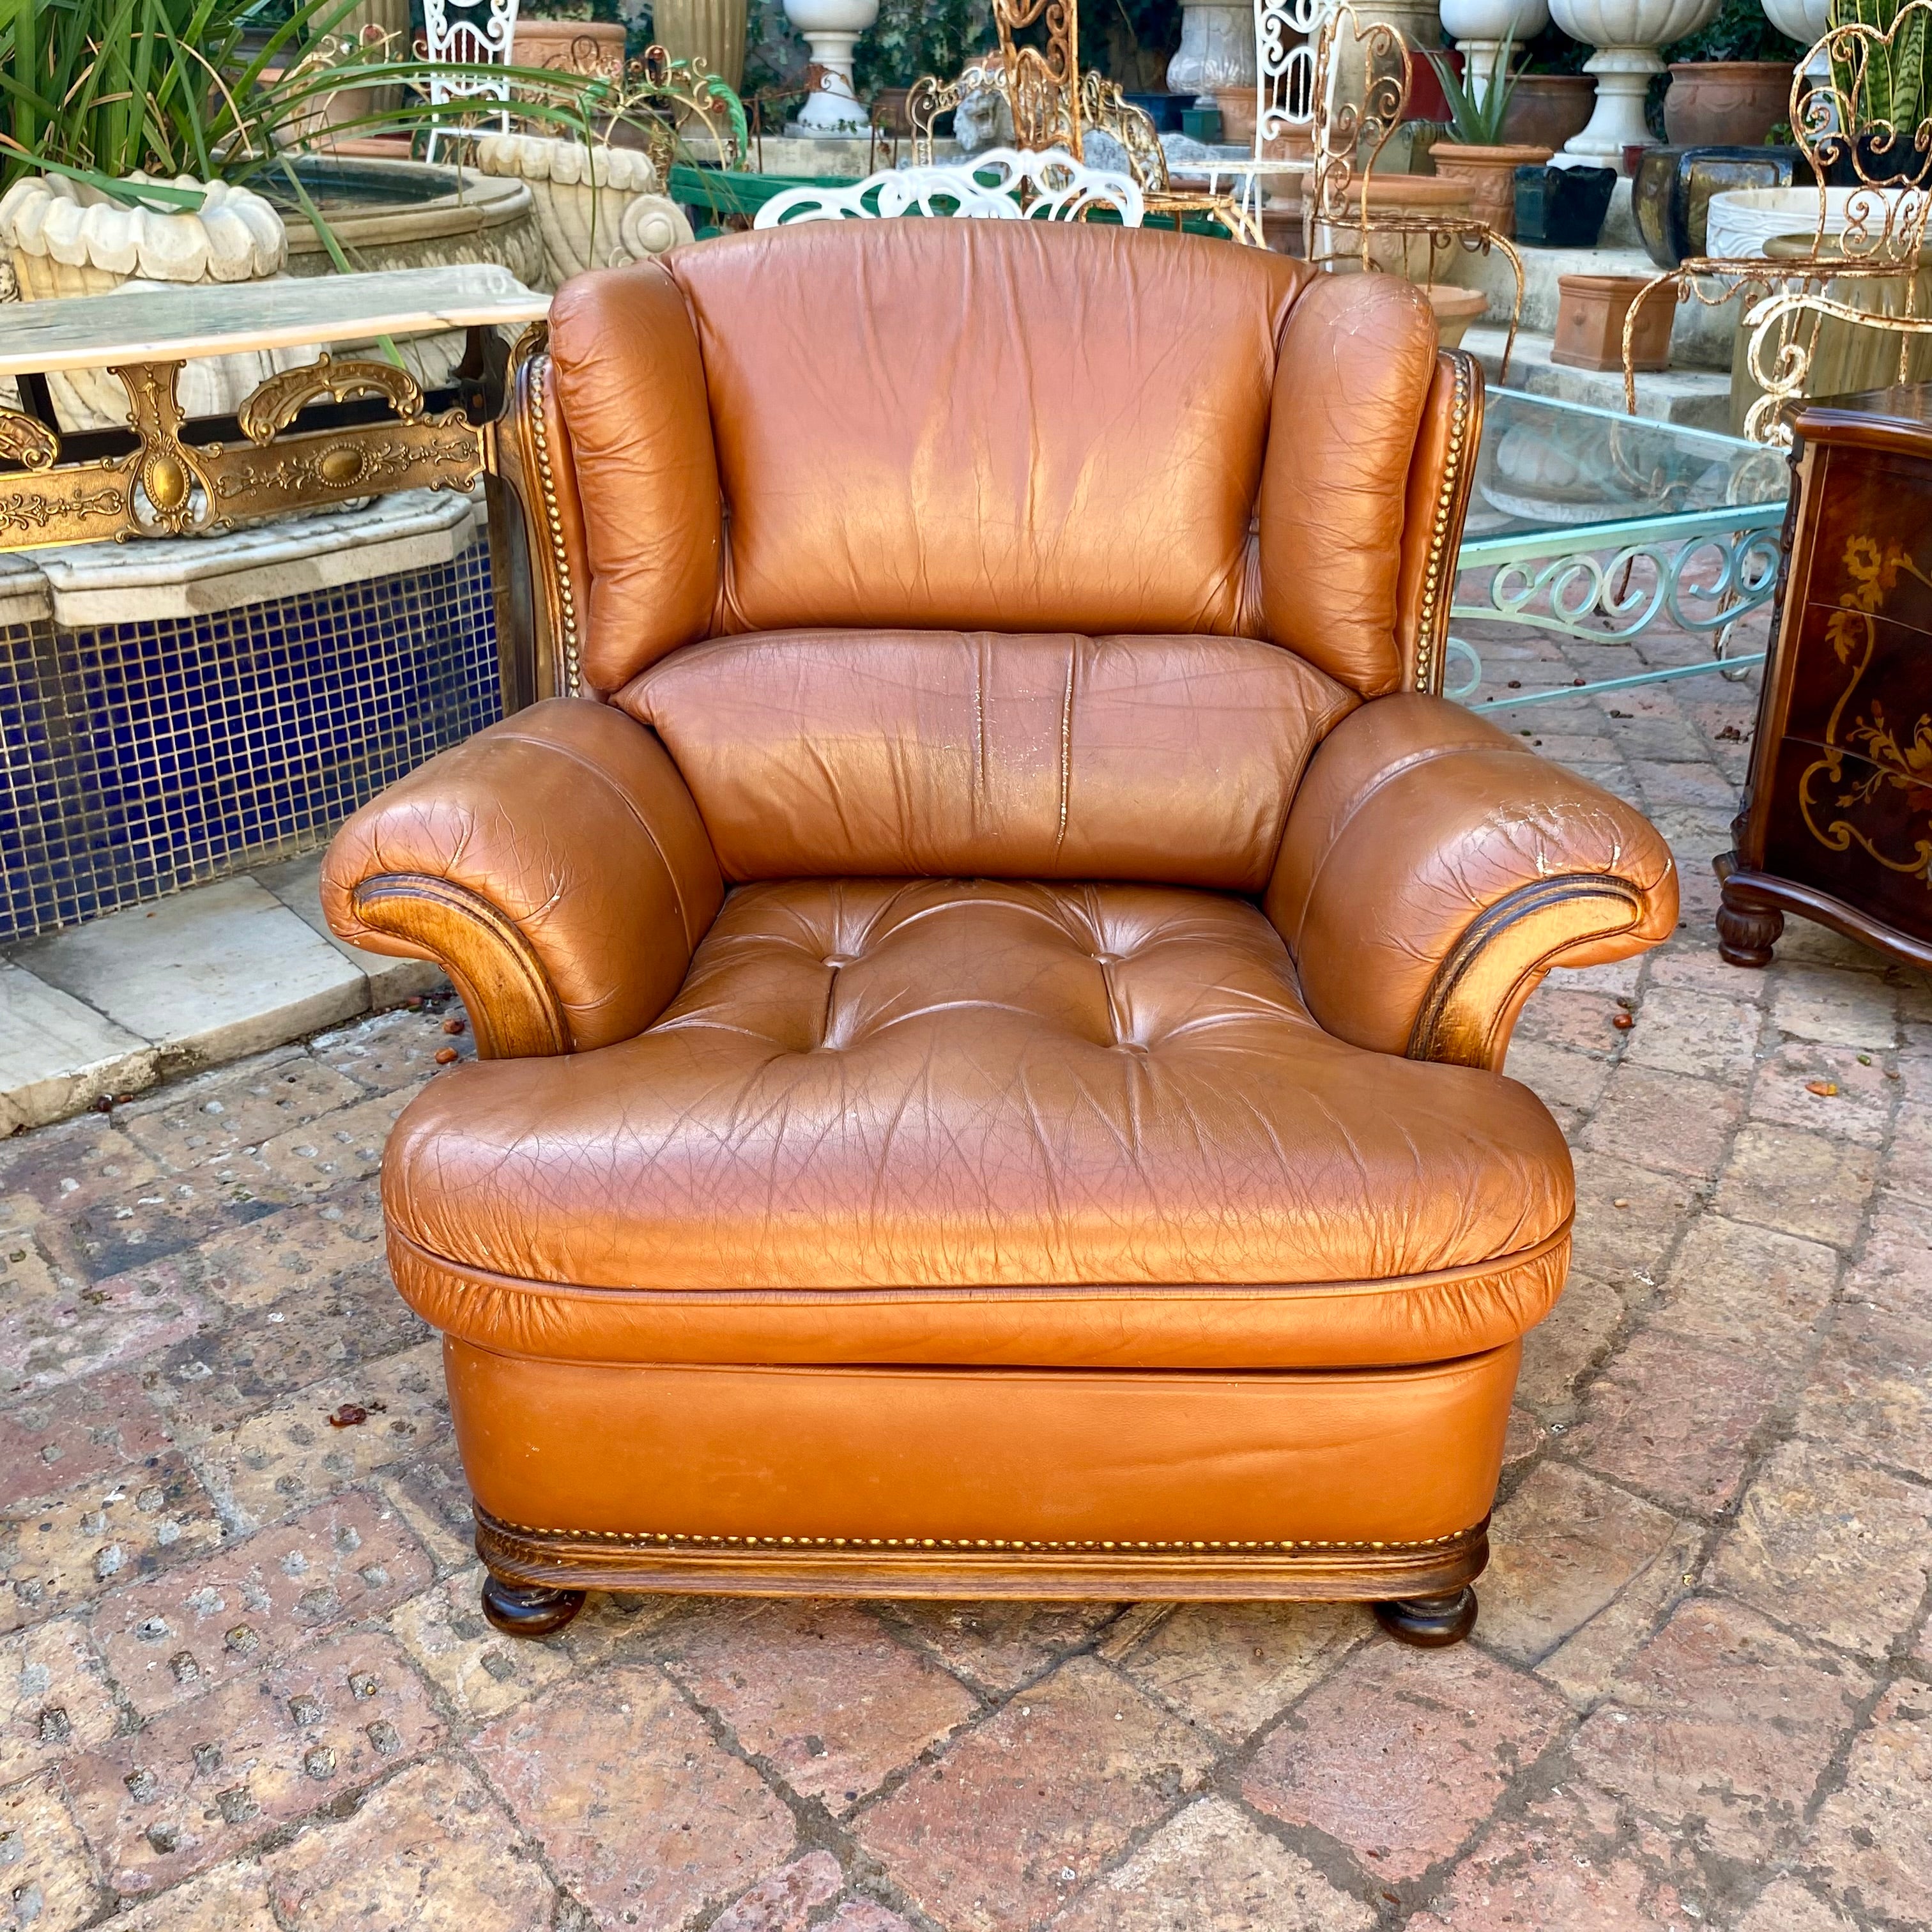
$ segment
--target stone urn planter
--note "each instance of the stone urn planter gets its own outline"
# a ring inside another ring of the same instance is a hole
[[[1595,105],[1596,83],[1593,77],[1584,74],[1530,74],[1519,75],[1506,111],[1503,132],[1507,142],[1558,150],[1587,126]]]
[[[655,0],[652,35],[674,61],[698,60],[736,92],[741,88],[746,56],[748,17],[748,0]]]
[[[1550,19],[1548,0],[1442,0],[1440,12],[1441,27],[1453,40],[1464,59],[1464,76],[1468,84],[1480,93],[1490,86],[1496,64],[1504,35],[1512,40],[1514,61],[1526,44],[1544,28]]]
[[[1549,147],[1516,145],[1482,146],[1438,141],[1430,151],[1438,176],[1469,184],[1472,213],[1502,236],[1513,238],[1515,230],[1515,170],[1520,166],[1537,166],[1550,161],[1553,151]]]
[[[626,28],[622,24],[580,20],[518,18],[513,32],[511,57],[512,64],[608,79],[621,85],[625,71]]]
[[[1255,16],[1252,5],[1222,4],[1222,0],[1193,0],[1183,7],[1180,41],[1166,70],[1169,93],[1196,98],[1246,91],[1252,98],[1258,84]]]
[[[288,239],[280,218],[268,201],[247,189],[180,176],[168,185],[202,193],[200,210],[163,212],[127,206],[90,187],[58,176],[28,176],[16,182],[0,200],[0,248],[7,252],[20,300],[43,301],[106,293],[122,287],[266,280],[284,272]],[[182,372],[177,392],[190,414],[228,414],[259,382],[278,369],[307,359],[298,352],[249,352],[190,362]],[[118,427],[127,420],[129,402],[118,379],[104,370],[50,375],[48,380],[58,417],[70,430]],[[134,184],[150,178],[138,172],[127,178]]]
[[[1585,68],[1598,82],[1595,109],[1586,128],[1565,142],[1563,152],[1592,165],[1614,166],[1622,173],[1624,149],[1656,145],[1645,120],[1645,101],[1651,76],[1665,70],[1658,49],[1702,28],[1716,11],[1720,0],[1550,0],[1552,18],[1563,33],[1595,49]]]
[[[879,0],[785,0],[784,10],[789,22],[806,40],[809,50],[812,89],[798,115],[798,125],[810,134],[843,135],[866,132],[871,125],[866,107],[856,98],[853,65],[856,40],[877,20]]]
[[[1664,106],[1667,140],[1673,145],[1755,146],[1764,143],[1774,126],[1788,118],[1795,64],[1774,62],[1673,62],[1669,70],[1671,78]]]
[[[587,148],[579,141],[526,134],[489,134],[478,139],[476,152],[477,170],[485,176],[518,180],[527,185],[533,200],[543,248],[543,270],[532,285],[551,292],[572,276],[592,269],[618,266],[657,255],[694,236],[683,211],[663,194],[651,158],[638,150],[608,147]]]

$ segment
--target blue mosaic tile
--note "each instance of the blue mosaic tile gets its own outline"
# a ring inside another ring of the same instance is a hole
[[[46,622],[0,631],[0,944],[46,932],[322,844],[344,817],[428,757],[494,721],[501,711],[487,546],[479,543],[451,563],[210,616],[64,632]]]

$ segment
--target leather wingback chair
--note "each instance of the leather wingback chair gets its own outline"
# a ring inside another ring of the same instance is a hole
[[[467,1004],[480,1058],[435,1078],[398,1120],[383,1164],[391,1266],[404,1296],[442,1334],[451,1406],[500,1628],[554,1628],[592,1587],[886,1595],[1354,1598],[1414,1641],[1449,1642],[1468,1627],[1522,1342],[1563,1285],[1574,1202],[1569,1155],[1549,1112],[1500,1069],[1514,1018],[1549,968],[1628,957],[1672,929],[1677,899],[1668,850],[1637,812],[1436,694],[1482,390],[1468,358],[1438,352],[1428,304],[1392,275],[1334,276],[1214,240],[1088,226],[916,220],[825,224],[715,241],[567,285],[520,382],[523,434],[545,525],[556,694],[435,758],[350,820],[329,852],[322,890],[334,929],[362,946],[440,961]]]

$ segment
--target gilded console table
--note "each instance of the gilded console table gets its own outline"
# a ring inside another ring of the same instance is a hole
[[[545,316],[549,302],[496,266],[478,266],[183,288],[147,288],[68,300],[0,305],[0,375],[14,378],[20,406],[0,408],[0,550],[211,532],[252,519],[421,488],[467,490],[483,480],[488,500],[504,710],[514,710],[535,696],[526,546],[519,502],[498,475],[496,431],[510,385],[513,335]],[[186,416],[177,396],[180,373],[190,362],[248,352],[302,358],[264,378],[230,415]],[[118,380],[129,406],[123,426],[63,429],[48,377],[106,369]],[[466,352],[446,386],[428,390],[389,352],[396,340],[464,331]]]

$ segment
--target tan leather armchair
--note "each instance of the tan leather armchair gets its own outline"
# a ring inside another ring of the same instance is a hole
[[[398,1120],[383,1166],[392,1265],[404,1295],[443,1334],[452,1406],[500,1628],[554,1629],[590,1587],[854,1594],[1360,1598],[1412,1641],[1451,1642],[1469,1627],[1522,1339],[1562,1289],[1574,1202],[1568,1153],[1546,1110],[1500,1070],[1514,1017],[1550,967],[1623,958],[1663,938],[1676,915],[1668,850],[1638,814],[1438,696],[1448,597],[1480,412],[1474,365],[1437,351],[1427,303],[1392,276],[1319,277],[1261,250],[1096,226],[932,221],[820,225],[715,242],[567,286],[522,382],[524,450],[546,526],[554,696],[432,760],[350,820],[330,851],[323,890],[334,929],[364,946],[442,962],[468,1004],[482,1058],[435,1078]]]

